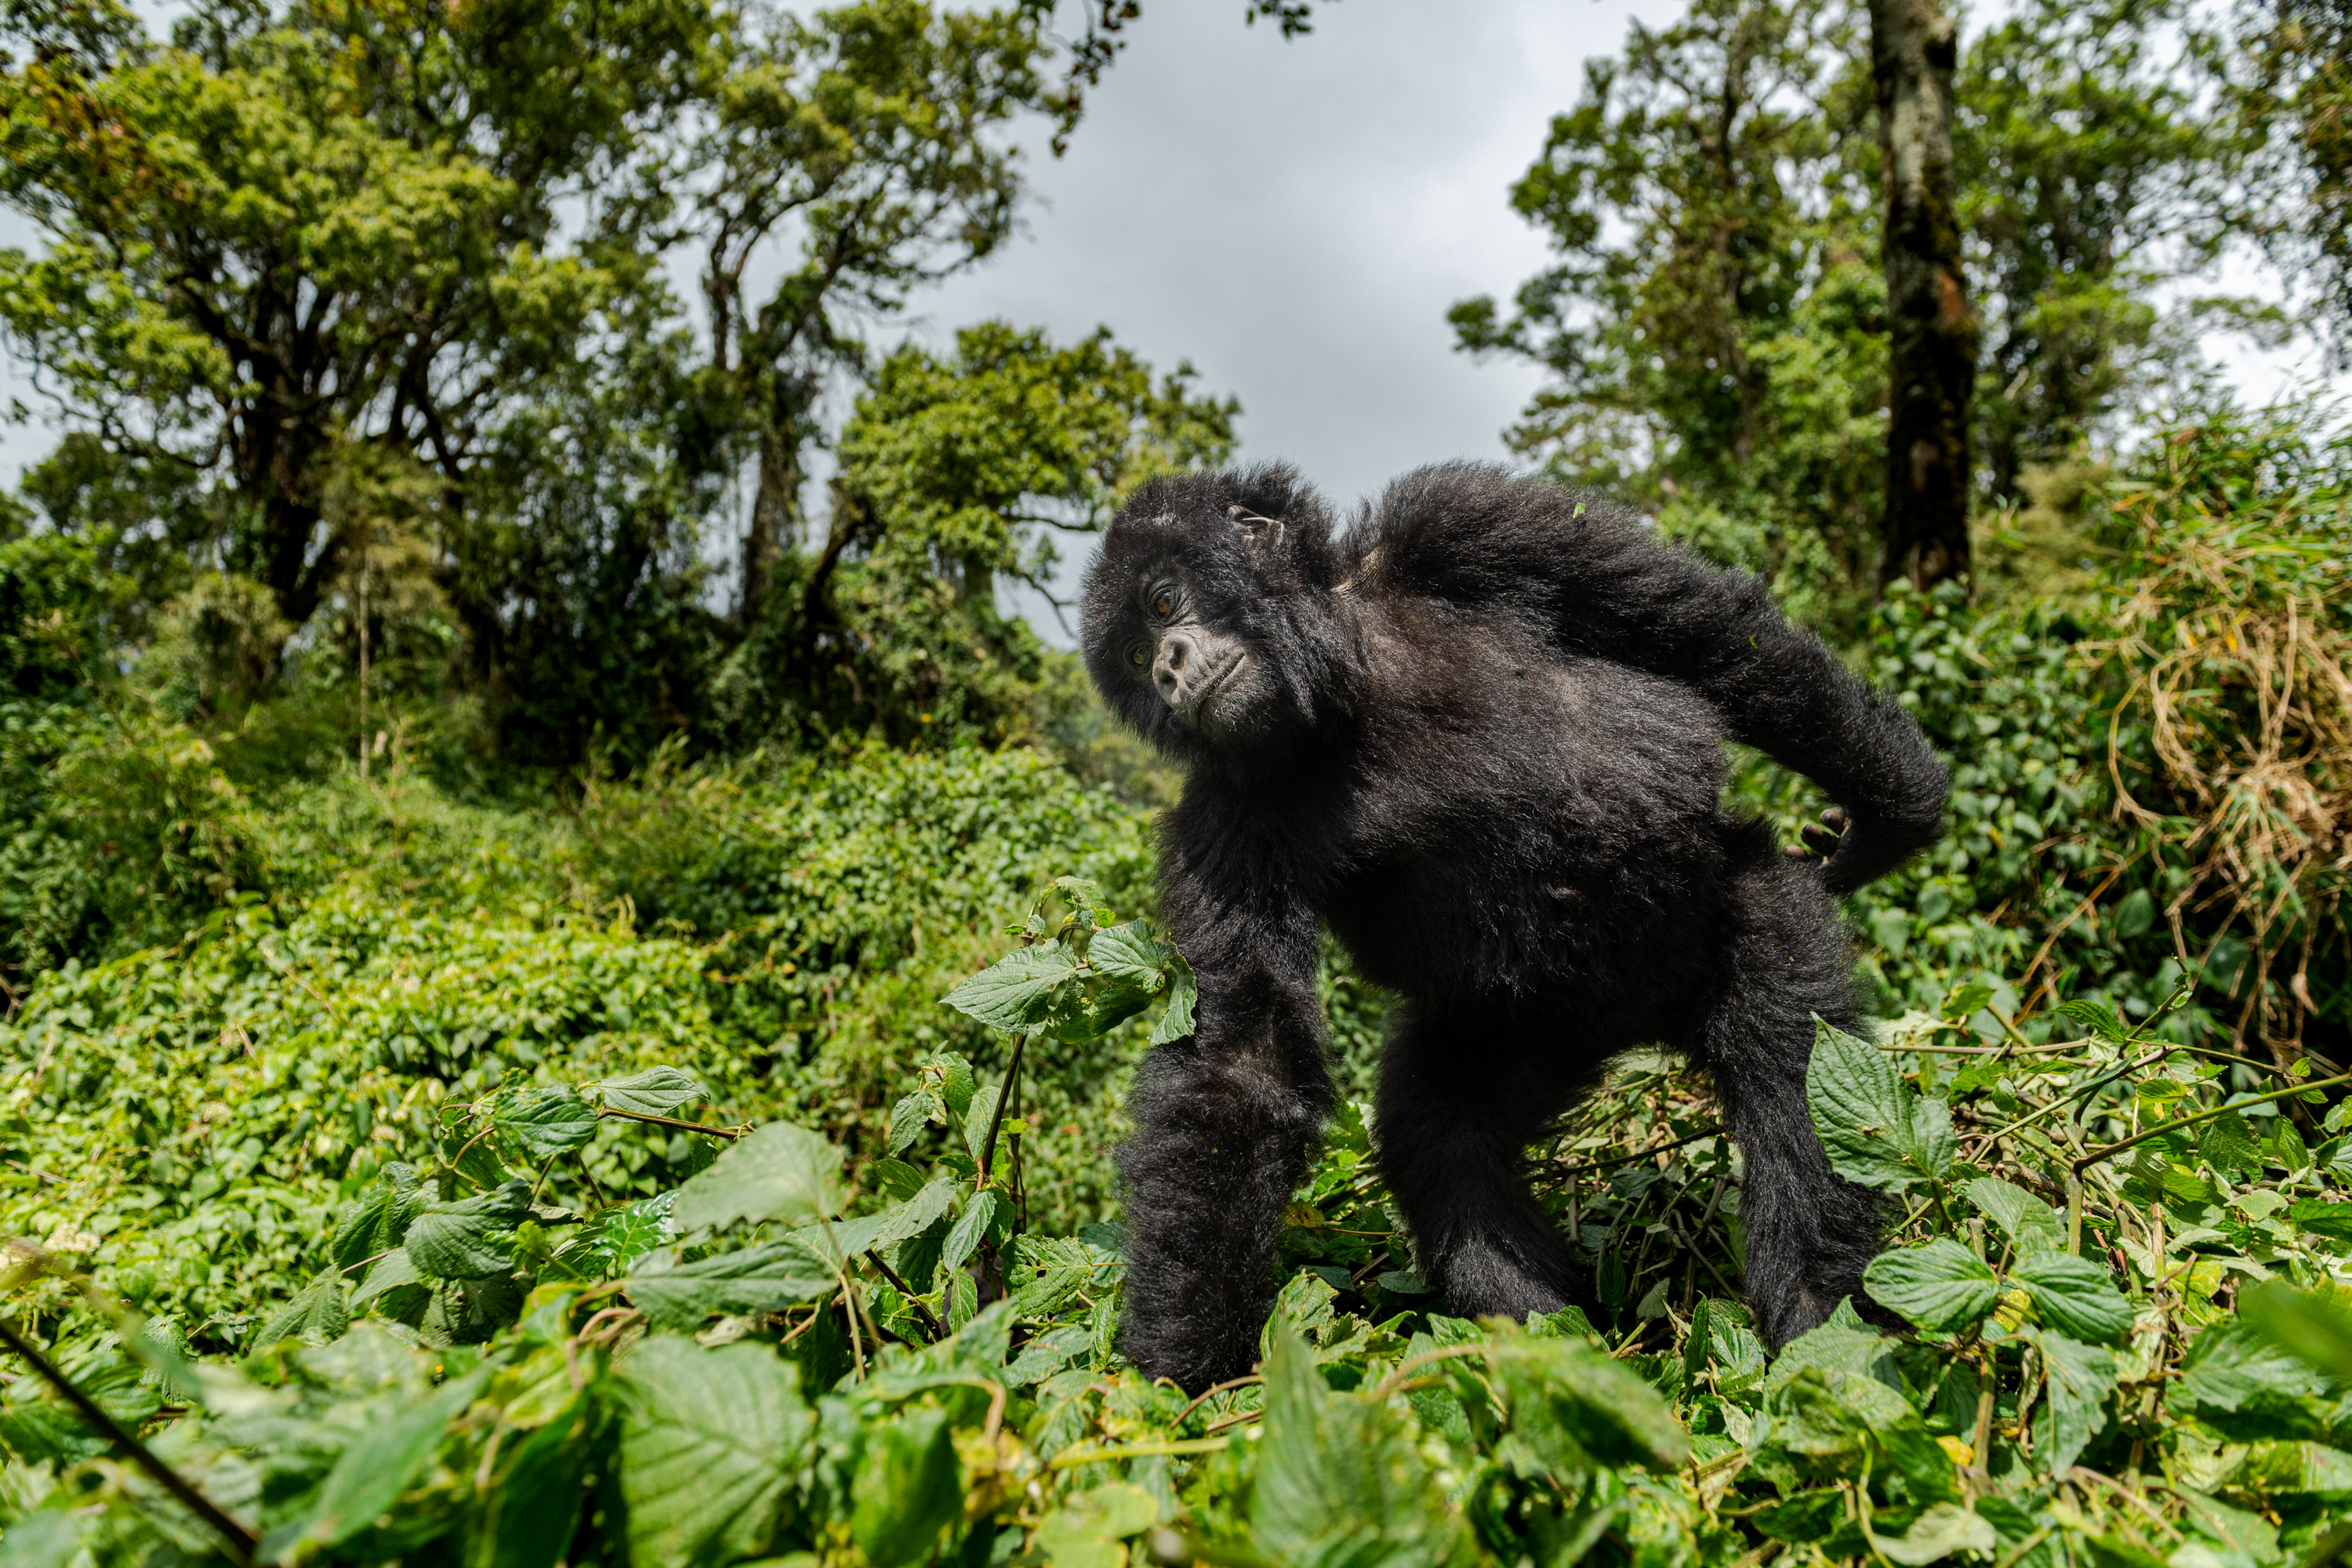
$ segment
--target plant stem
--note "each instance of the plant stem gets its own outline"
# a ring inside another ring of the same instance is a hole
[[[645,1113],[607,1107],[598,1110],[599,1118],[614,1117],[671,1127],[731,1141],[742,1138],[750,1130],[749,1126],[723,1127],[698,1123],[652,1113]]]
[[[866,1255],[885,1279],[921,1317],[935,1340],[944,1337],[944,1328],[924,1302],[889,1266],[881,1257],[877,1249],[869,1248]]]
[[[1018,1035],[1003,1081],[1001,1085],[984,1142],[980,1165],[981,1184],[984,1186],[992,1173],[992,1162],[1000,1131],[1013,1085],[1021,1068],[1029,1035]]]
[[[2076,1173],[2108,1158],[2170,1131],[2212,1120],[2228,1111],[2281,1100],[2310,1091],[2352,1084],[2352,1072],[2339,1076],[2231,1102],[2200,1112],[2165,1121],[2132,1136],[2087,1152],[2073,1163]]]
[[[156,1483],[219,1533],[237,1563],[251,1564],[259,1544],[257,1536],[213,1503],[113,1418],[4,1319],[0,1319],[0,1341],[41,1375],[91,1426],[131,1457]]]

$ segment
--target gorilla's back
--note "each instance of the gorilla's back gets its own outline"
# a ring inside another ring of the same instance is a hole
[[[1546,997],[1602,1003],[1626,985],[1651,986],[1712,942],[1711,924],[1693,911],[1712,911],[1723,864],[1721,719],[1689,687],[1602,659],[1571,658],[1493,626],[1454,627],[1444,660],[1371,662],[1406,674],[1367,704],[1342,837],[1336,844],[1328,920],[1367,973],[1381,984],[1415,994],[1458,994],[1470,975],[1497,999]],[[1397,623],[1386,633],[1429,644],[1433,627]]]

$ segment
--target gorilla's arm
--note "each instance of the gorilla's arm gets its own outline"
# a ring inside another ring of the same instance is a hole
[[[1465,465],[1424,471],[1391,488],[1372,531],[1381,552],[1394,552],[1383,572],[1455,601],[1519,609],[1567,649],[1626,664],[1691,685],[1715,704],[1736,738],[1814,781],[1844,808],[1848,825],[1824,870],[1830,889],[1842,895],[1882,875],[1939,836],[1948,774],[1909,715],[1876,697],[1813,636],[1786,621],[1759,578],[1710,565],[1662,542],[1643,521],[1615,500]]]
[[[1315,974],[1319,942],[1313,910],[1270,879],[1263,862],[1244,870],[1223,826],[1180,807],[1169,821],[1171,843],[1162,867],[1163,910],[1199,982],[1195,1033],[1150,1052],[1139,1069],[1127,1104],[1137,1130],[1119,1150],[1130,1242],[1121,1332],[1124,1352],[1151,1377],[1169,1376],[1193,1392],[1251,1369],[1271,1298],[1269,1267],[1282,1216],[1332,1097],[1322,1052]]]

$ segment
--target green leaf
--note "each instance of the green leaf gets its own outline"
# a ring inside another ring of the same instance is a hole
[[[2286,1211],[2286,1218],[2299,1231],[2314,1234],[2339,1241],[2352,1241],[2352,1202],[2307,1198],[2296,1200]]]
[[[1806,1079],[1807,1100],[1814,1124],[1833,1170],[1864,1186],[1899,1191],[1920,1180],[1945,1175],[1956,1153],[1947,1106],[1940,1100],[1920,1100],[1905,1088],[1885,1052],[1817,1020],[1817,1037]]]
[[[495,1190],[467,1200],[426,1205],[409,1227],[404,1242],[405,1252],[418,1275],[429,1279],[475,1279],[512,1268],[512,1229],[528,1215],[529,1183],[514,1178]]]
[[[2272,1335],[2260,1317],[2223,1323],[2204,1331],[2192,1341],[2179,1380],[2168,1395],[2168,1407],[2202,1421],[2235,1442],[2327,1438],[2335,1423],[2335,1389],[2317,1366]]]
[[[1377,1564],[1405,1568],[1469,1568],[1480,1559],[1476,1540],[1463,1511],[1450,1503],[1420,1453],[1413,1426],[1374,1399],[1330,1393],[1307,1343],[1288,1329],[1277,1329],[1265,1369],[1267,1399],[1249,1517],[1255,1553],[1265,1562],[1290,1564]]]
[[[1148,1529],[1158,1521],[1158,1504],[1150,1493],[1131,1483],[1115,1482],[1068,1497],[1036,1527],[1035,1544],[1050,1568],[1121,1568],[1127,1558],[1119,1542]]]
[[[1065,988],[1081,973],[1075,956],[1057,942],[1046,942],[1014,950],[994,964],[964,981],[942,998],[942,1002],[991,1026],[1015,1032],[1035,1028],[1065,1008]]]
[[[739,1219],[775,1219],[796,1226],[813,1223],[838,1212],[841,1202],[842,1152],[820,1134],[789,1122],[778,1121],[761,1126],[720,1153],[712,1165],[689,1180],[679,1191],[674,1213],[679,1223],[690,1230],[702,1227],[722,1228]]]
[[[1919,1246],[1887,1249],[1872,1260],[1864,1278],[1873,1298],[1923,1329],[1937,1332],[1951,1332],[1980,1321],[1996,1305],[2000,1289],[1991,1269],[1969,1248],[1942,1237]]]
[[[620,1446],[620,1490],[627,1504],[630,1562],[641,1568],[686,1568],[688,1564],[755,1556],[768,1543],[795,1472],[806,1463],[815,1416],[799,1394],[797,1367],[764,1345],[742,1341],[709,1352],[681,1335],[657,1334],[640,1342],[616,1365],[627,1397]]]
[[[1195,1026],[1196,982],[1188,967],[1178,972],[1171,987],[1167,1005],[1148,1037],[1148,1043],[1154,1046],[1164,1045],[1191,1035]]]
[[[1633,1466],[1670,1472],[1689,1457],[1689,1438],[1664,1400],[1639,1374],[1578,1337],[1546,1338],[1506,1336],[1497,1340],[1489,1359],[1509,1406],[1511,1430],[1525,1436],[1549,1431],[1567,1438],[1601,1465],[1618,1470]],[[1559,1454],[1555,1446],[1538,1443],[1538,1450]]]
[[[838,1256],[845,1259],[856,1258],[870,1249],[890,1247],[928,1230],[933,1223],[950,1212],[961,1184],[945,1177],[926,1184],[906,1201],[875,1215],[801,1229],[793,1238],[819,1257]]]
[[[895,1202],[903,1202],[912,1197],[926,1185],[926,1178],[919,1169],[901,1160],[887,1157],[872,1163],[866,1169],[866,1175],[879,1192]]]
[[[904,1097],[896,1103],[891,1113],[887,1142],[888,1151],[893,1156],[902,1152],[919,1139],[929,1123],[930,1102],[928,1094],[918,1093]]]
[[[948,1412],[936,1406],[906,1410],[895,1418],[867,1426],[852,1489],[851,1535],[868,1561],[878,1568],[898,1568],[927,1554],[945,1527],[961,1513],[962,1482]]]
[[[2116,1364],[2109,1351],[2080,1342],[2063,1333],[2027,1330],[2024,1333],[2042,1352],[2047,1405],[2035,1422],[2035,1458],[2053,1475],[2062,1475],[2078,1460],[2085,1446],[2105,1426],[2105,1402],[2116,1384]]]
[[[675,1067],[660,1066],[591,1086],[600,1090],[603,1106],[612,1110],[654,1115],[668,1115],[683,1105],[712,1098],[709,1090],[697,1079]]]
[[[974,1094],[975,1081],[973,1071],[968,1060],[956,1053],[940,1053],[921,1064],[926,1068],[937,1068],[940,1075],[940,1092],[947,1110],[959,1119],[969,1115]]]
[[[2261,1148],[2243,1115],[2229,1110],[2207,1123],[2199,1138],[2198,1154],[2219,1171],[2234,1173],[2259,1172],[2263,1162]]]
[[[502,1092],[497,1101],[494,1113],[496,1126],[519,1146],[524,1158],[534,1165],[585,1146],[594,1136],[597,1120],[595,1110],[569,1085],[530,1089],[510,1096]]]
[[[583,1398],[520,1441],[495,1485],[477,1494],[483,1510],[481,1531],[492,1546],[487,1568],[552,1568],[565,1558],[577,1534],[578,1518],[585,1500],[583,1486],[591,1450],[585,1410],[588,1401]]]
[[[1041,1026],[1053,1038],[1063,1043],[1080,1044],[1097,1038],[1128,1019],[1143,1011],[1150,1002],[1144,991],[1122,984],[1105,988],[1091,998],[1080,998],[1076,1005],[1056,1012]]]
[[[2090,1030],[2099,1038],[2113,1044],[2125,1044],[2130,1039],[2130,1032],[2109,1008],[2099,1003],[2084,1000],[2062,1003],[2057,1009],[2063,1016]]]
[[[253,1340],[251,1349],[262,1349],[290,1337],[300,1338],[305,1344],[322,1345],[341,1337],[349,1329],[350,1314],[345,1300],[341,1270],[331,1267],[315,1277],[309,1285],[266,1321]]]
[[[2264,1338],[2337,1380],[2352,1384],[2352,1294],[2339,1289],[2299,1290],[2281,1279],[2269,1279],[2243,1290],[2240,1297],[2241,1317]]]
[[[661,1328],[694,1329],[714,1313],[740,1315],[778,1309],[816,1298],[837,1285],[836,1271],[798,1240],[787,1239],[681,1263],[668,1248],[646,1253],[631,1268],[625,1285],[630,1299]]]
[[[1101,931],[1092,938],[1087,950],[1090,966],[1105,975],[1128,982],[1146,993],[1158,991],[1166,979],[1166,970],[1176,951],[1171,944],[1151,936],[1148,921],[1139,920]]]
[[[2063,1219],[2052,1206],[2015,1184],[1994,1177],[1980,1177],[1969,1182],[1963,1189],[1970,1203],[1994,1221],[2009,1237],[2017,1251],[2060,1249],[2064,1246],[2066,1231]]]
[[[419,1273],[404,1249],[394,1251],[381,1258],[371,1268],[349,1302],[350,1310],[356,1310],[388,1292],[402,1287],[422,1283],[425,1278]]]
[[[341,1209],[331,1245],[331,1254],[337,1266],[347,1268],[399,1247],[408,1226],[425,1202],[416,1174],[410,1166],[396,1162],[386,1165],[364,1194]]]
[[[305,1546],[331,1547],[372,1526],[438,1451],[450,1423],[466,1411],[488,1381],[492,1369],[487,1365],[454,1380],[422,1402],[386,1400],[373,1402],[377,1418],[359,1423],[359,1436],[341,1453],[306,1516],[273,1529],[265,1542],[265,1556],[290,1559],[307,1555]]]
[[[1890,1563],[1917,1568],[1946,1560],[1964,1549],[1988,1560],[1996,1556],[1999,1542],[1992,1523],[1954,1501],[1942,1501],[1925,1509],[1902,1537],[1889,1538],[1873,1533],[1871,1540],[1878,1553]]]
[[[2132,1308],[2113,1284],[2108,1270],[2088,1259],[2061,1251],[2042,1250],[2021,1254],[2011,1268],[2011,1279],[2025,1288],[2043,1322],[2075,1340],[2099,1343],[2119,1342],[2129,1331],[2133,1319]]]
[[[994,1190],[986,1190],[973,1195],[962,1214],[950,1231],[941,1254],[940,1266],[950,1273],[961,1270],[978,1247],[985,1234],[994,1223],[1003,1199]]]

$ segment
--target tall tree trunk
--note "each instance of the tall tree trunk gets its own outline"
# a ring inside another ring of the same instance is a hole
[[[1921,588],[1969,570],[1969,410],[1978,347],[1978,327],[1969,304],[1957,214],[1952,146],[1953,80],[1957,52],[1956,26],[1933,0],[1871,0],[1873,58],[1883,153],[1884,210],[1883,246],[1890,330],[1890,426],[1881,580],[1903,576]]]

